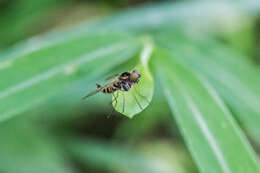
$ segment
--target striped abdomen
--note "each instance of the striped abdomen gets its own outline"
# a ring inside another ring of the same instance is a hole
[[[125,91],[129,91],[133,85],[135,83],[129,82],[122,81],[118,82],[111,84],[107,86],[104,86],[103,89],[102,87],[100,91],[104,93],[112,93],[118,90]]]
[[[113,83],[109,85],[103,87],[100,91],[104,93],[112,93],[118,90],[121,90],[121,83],[120,82],[116,82],[114,83]]]
[[[116,89],[110,86],[108,86],[103,88],[102,87],[101,92],[106,93],[112,93],[116,91]]]

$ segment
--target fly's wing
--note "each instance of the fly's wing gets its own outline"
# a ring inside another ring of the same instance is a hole
[[[108,80],[108,84],[107,84],[104,86],[103,87],[97,84],[98,88],[97,90],[93,91],[87,95],[82,98],[83,99],[85,99],[89,97],[94,95],[100,91],[105,87],[106,87],[112,83],[113,82],[117,80],[119,76],[119,74],[116,75],[112,76],[111,76],[105,79],[107,82]]]
[[[100,88],[96,90],[91,92],[82,98],[83,99],[85,99],[96,94],[97,93],[102,89]]]
[[[119,74],[115,74],[117,75],[110,76],[105,79],[105,81],[112,81],[118,78]]]

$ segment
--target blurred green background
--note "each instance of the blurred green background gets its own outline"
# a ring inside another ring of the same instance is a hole
[[[260,1],[192,1],[178,0],[174,1],[148,0],[0,0],[0,173],[66,172],[71,173],[96,173],[100,172],[123,173],[147,173],[246,172],[250,173],[259,172],[260,130],[260,72],[259,68],[260,56],[260,24],[259,19]],[[84,95],[95,88],[95,83],[101,81],[109,75],[130,70],[135,66],[143,47],[143,40],[146,36],[153,40],[154,49],[149,68],[154,78],[154,93],[152,102],[144,111],[130,119],[115,111],[112,116],[108,117],[112,107],[110,103],[111,97],[100,94],[85,101],[80,100]],[[186,97],[190,99],[199,110],[205,122],[196,118],[196,113]],[[89,60],[83,60],[89,54]],[[74,73],[74,66],[78,68]]]

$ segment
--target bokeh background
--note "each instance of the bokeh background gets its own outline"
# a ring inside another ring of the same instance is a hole
[[[0,173],[7,173],[60,173],[107,173],[153,173],[194,173],[199,172],[198,168],[186,146],[183,138],[162,91],[162,87],[155,77],[155,89],[153,99],[149,106],[142,112],[131,119],[115,112],[108,117],[112,108],[110,104],[111,96],[98,95],[83,102],[79,98],[95,88],[95,81],[83,80],[76,85],[67,88],[50,97],[41,104],[20,112],[15,116],[0,122]],[[87,0],[0,0],[0,63],[5,61],[26,40],[37,40],[38,36],[50,33],[56,33],[73,30],[73,28],[81,28],[78,32],[88,25],[115,15],[119,16],[126,11],[134,9],[141,6],[145,12],[147,5],[155,8],[166,1],[160,0],[97,0],[93,1]],[[209,16],[217,10],[224,11],[219,18],[217,13],[214,21],[204,20],[208,15],[197,15],[195,21],[191,20],[182,25],[177,22],[173,25],[173,29],[182,30],[183,26],[196,35],[198,31],[204,38],[209,35],[222,44],[229,47],[235,52],[246,57],[246,61],[258,68],[258,76],[260,58],[259,43],[260,21],[258,15],[259,9],[256,4],[255,9],[250,6],[248,11],[253,11],[252,19],[246,12],[229,12],[229,8],[225,9],[225,4],[220,5],[203,1],[185,1],[177,0],[172,2],[176,3],[176,9],[183,11],[178,15],[182,15],[185,21],[185,15],[190,13],[190,10],[203,11],[208,7],[205,3],[212,7],[208,10]],[[234,118],[244,131],[257,154],[260,153],[258,139],[249,135],[246,127],[240,119]],[[8,77],[8,73],[4,74],[0,71],[6,78],[0,80],[0,85],[14,79]],[[152,33],[157,32],[157,27],[145,29]],[[156,17],[156,10],[153,18],[155,25],[161,19]],[[201,4],[194,9],[190,7],[195,3]],[[29,69],[35,65],[31,62],[27,62]],[[259,80],[251,85],[259,86]],[[102,75],[94,79],[102,80]],[[258,134],[258,129],[251,129]],[[0,99],[0,105],[5,101]],[[235,110],[231,109],[232,113],[236,114]],[[219,47],[215,50],[221,52]],[[35,45],[29,45],[32,49]],[[166,31],[169,26],[165,25]],[[143,34],[142,28],[139,32]]]

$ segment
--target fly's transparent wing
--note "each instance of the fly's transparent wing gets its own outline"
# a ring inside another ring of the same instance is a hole
[[[100,88],[96,90],[91,92],[82,98],[83,99],[85,99],[89,97],[94,95],[100,91],[101,89]]]
[[[105,77],[105,81],[112,81],[118,78],[119,74],[115,74],[117,75],[110,76],[106,78]]]

